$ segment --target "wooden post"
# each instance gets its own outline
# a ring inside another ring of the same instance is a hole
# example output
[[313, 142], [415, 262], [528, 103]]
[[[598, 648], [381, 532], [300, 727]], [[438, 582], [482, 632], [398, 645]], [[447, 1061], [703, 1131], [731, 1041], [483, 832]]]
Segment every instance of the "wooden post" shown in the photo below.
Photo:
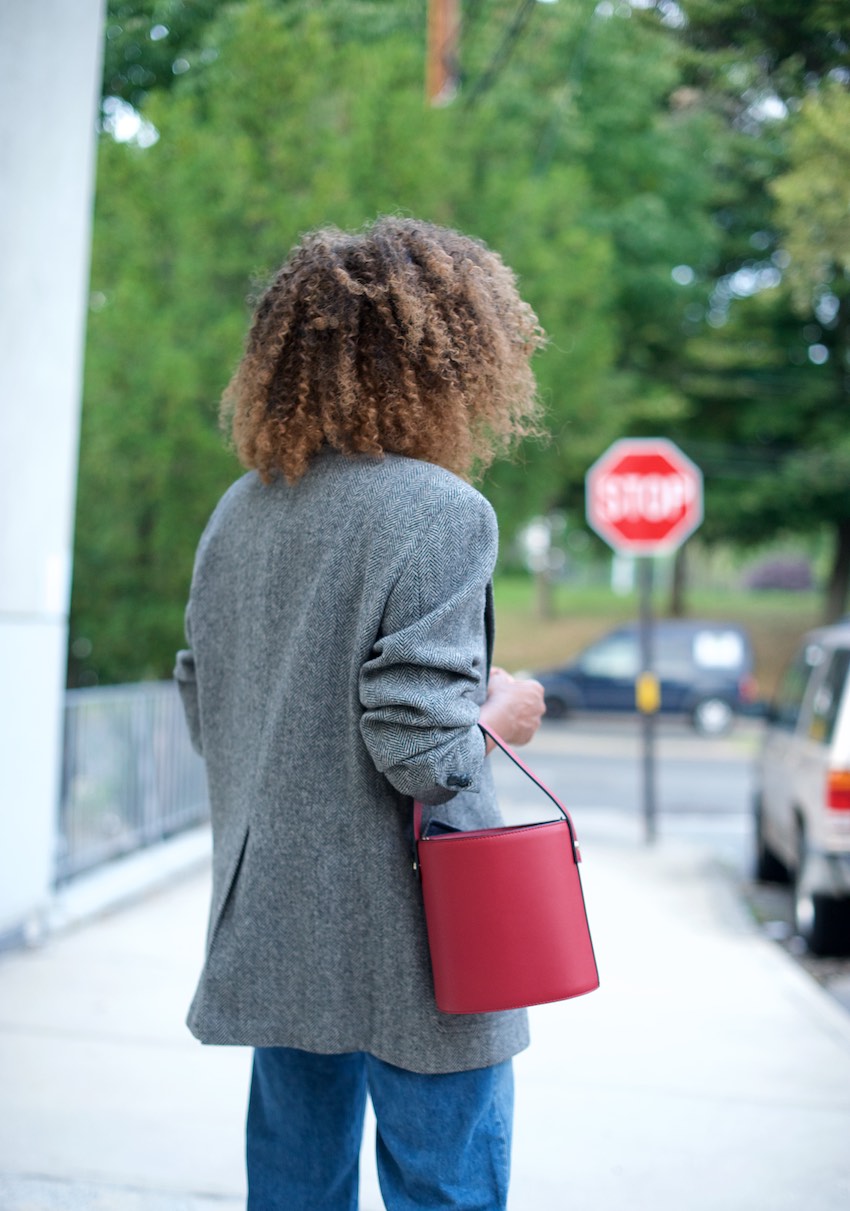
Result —
[[429, 0], [428, 13], [428, 41], [426, 75], [426, 94], [429, 105], [448, 105], [457, 93], [459, 76], [458, 63], [458, 39], [460, 19], [460, 0]]

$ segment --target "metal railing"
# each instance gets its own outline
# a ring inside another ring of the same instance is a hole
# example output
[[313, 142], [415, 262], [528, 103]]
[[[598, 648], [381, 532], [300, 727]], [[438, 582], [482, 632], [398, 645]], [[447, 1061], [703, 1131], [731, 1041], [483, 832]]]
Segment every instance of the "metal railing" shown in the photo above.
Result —
[[208, 819], [209, 812], [203, 763], [191, 747], [176, 685], [158, 682], [124, 686], [69, 690], [66, 697], [63, 769], [55, 881], [61, 883], [117, 857], [155, 843]]

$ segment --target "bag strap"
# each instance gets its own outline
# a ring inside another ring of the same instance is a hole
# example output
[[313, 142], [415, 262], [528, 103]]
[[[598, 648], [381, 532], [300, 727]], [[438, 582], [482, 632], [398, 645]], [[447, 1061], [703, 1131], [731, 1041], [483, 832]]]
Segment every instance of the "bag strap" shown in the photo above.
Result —
[[[494, 742], [505, 754], [555, 805], [568, 823], [572, 837], [577, 861], [581, 860], [574, 828], [568, 811], [553, 792], [542, 782], [503, 739], [489, 727], [479, 722], [479, 726], [482, 732]], [[423, 806], [421, 802], [414, 801], [414, 837], [417, 844], [421, 838]]]

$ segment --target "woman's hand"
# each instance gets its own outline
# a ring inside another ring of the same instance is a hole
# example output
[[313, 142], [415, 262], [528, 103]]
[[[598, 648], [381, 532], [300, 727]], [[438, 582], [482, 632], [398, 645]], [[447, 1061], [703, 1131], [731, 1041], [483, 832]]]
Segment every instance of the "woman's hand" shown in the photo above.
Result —
[[[488, 696], [481, 708], [480, 722], [490, 728], [509, 744], [519, 746], [528, 743], [535, 735], [545, 711], [543, 687], [536, 680], [517, 680], [503, 669], [494, 666], [491, 672], [488, 684]], [[493, 742], [487, 739], [487, 753], [494, 747]]]

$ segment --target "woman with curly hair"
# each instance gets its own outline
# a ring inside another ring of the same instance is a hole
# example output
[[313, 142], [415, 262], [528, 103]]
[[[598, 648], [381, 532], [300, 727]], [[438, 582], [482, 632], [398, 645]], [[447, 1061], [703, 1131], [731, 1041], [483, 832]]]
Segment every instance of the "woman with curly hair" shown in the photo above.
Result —
[[491, 588], [498, 536], [493, 510], [467, 479], [534, 425], [535, 391], [528, 360], [543, 336], [502, 261], [478, 241], [424, 222], [384, 217], [358, 234], [323, 229], [302, 239], [263, 295], [222, 410], [247, 473], [230, 488], [214, 512], [199, 543], [186, 617], [188, 648], [178, 654], [176, 673], [194, 745], [206, 760], [213, 826], [213, 890], [205, 965], [188, 1018], [191, 1031], [205, 1043], [248, 1045], [255, 1049], [247, 1127], [248, 1211], [355, 1211], [366, 1093], [376, 1110], [378, 1172], [387, 1209], [501, 1210], [506, 1204], [512, 1110], [511, 1057], [528, 1044], [525, 1011], [456, 1016], [439, 1012], [434, 1000], [420, 890], [412, 859], [412, 801], [440, 807], [441, 820], [464, 829], [500, 822], [480, 719], [516, 745], [531, 739], [543, 713], [542, 687], [490, 667], [493, 631]]

